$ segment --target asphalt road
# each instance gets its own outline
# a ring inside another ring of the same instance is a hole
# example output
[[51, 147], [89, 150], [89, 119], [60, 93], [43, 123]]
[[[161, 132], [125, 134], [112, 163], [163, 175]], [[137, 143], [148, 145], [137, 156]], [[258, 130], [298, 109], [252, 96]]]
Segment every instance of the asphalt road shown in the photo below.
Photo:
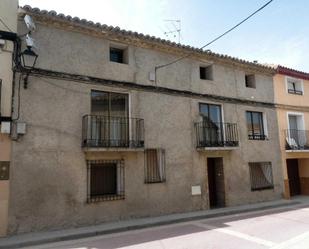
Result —
[[200, 220], [150, 228], [119, 233], [70, 241], [61, 242], [39, 246], [32, 246], [31, 249], [101, 249], [109, 248], [152, 249], [256, 249], [264, 248], [279, 249], [309, 249], [309, 206], [296, 208], [292, 207], [279, 208], [256, 212], [252, 212], [243, 214], [226, 216], [204, 220]]

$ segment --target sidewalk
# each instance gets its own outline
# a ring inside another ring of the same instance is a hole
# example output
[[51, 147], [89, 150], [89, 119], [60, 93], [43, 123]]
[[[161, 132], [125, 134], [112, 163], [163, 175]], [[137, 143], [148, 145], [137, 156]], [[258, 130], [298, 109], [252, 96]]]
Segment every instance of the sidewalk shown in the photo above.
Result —
[[140, 229], [148, 227], [156, 226], [188, 221], [192, 220], [212, 218], [222, 216], [248, 212], [257, 211], [274, 208], [285, 207], [300, 207], [305, 205], [309, 205], [309, 197], [299, 197], [292, 200], [283, 200], [285, 199], [254, 204], [208, 210], [194, 212], [174, 214], [156, 217], [135, 219], [130, 220], [106, 223], [99, 225], [79, 228], [62, 230], [49, 232], [31, 233], [14, 236], [0, 239], [0, 249], [7, 249], [38, 245], [40, 244], [70, 240], [100, 235], [126, 231], [136, 229]]

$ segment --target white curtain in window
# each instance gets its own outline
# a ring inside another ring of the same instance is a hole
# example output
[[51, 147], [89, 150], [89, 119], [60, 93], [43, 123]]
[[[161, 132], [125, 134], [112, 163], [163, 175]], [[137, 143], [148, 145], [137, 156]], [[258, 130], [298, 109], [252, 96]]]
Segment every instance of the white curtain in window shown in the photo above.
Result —
[[114, 146], [119, 146], [119, 145], [121, 138], [121, 119], [119, 118], [110, 118], [110, 135], [111, 145]]
[[160, 180], [161, 181], [165, 180], [164, 179], [165, 171], [164, 173], [165, 169], [165, 151], [162, 149], [157, 149], [157, 163]]
[[117, 195], [119, 195], [123, 194], [123, 188], [124, 190], [123, 181], [123, 169], [122, 171], [120, 163], [117, 163]]
[[100, 120], [95, 116], [88, 116], [91, 118], [88, 118], [88, 123], [87, 138], [91, 138], [90, 139], [89, 143], [90, 141], [91, 146], [97, 146], [99, 142], [100, 138]]

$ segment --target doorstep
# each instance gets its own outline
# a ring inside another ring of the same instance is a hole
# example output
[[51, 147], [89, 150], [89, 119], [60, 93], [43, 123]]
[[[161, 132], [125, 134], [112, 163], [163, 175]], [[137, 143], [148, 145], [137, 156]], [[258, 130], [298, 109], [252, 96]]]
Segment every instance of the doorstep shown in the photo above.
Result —
[[248, 212], [257, 211], [273, 208], [297, 205], [302, 204], [309, 204], [309, 197], [303, 197], [290, 200], [281, 199], [279, 200], [264, 202], [239, 206], [228, 207], [215, 209], [191, 212], [166, 215], [162, 216], [143, 218], [121, 221], [104, 223], [100, 225], [76, 228], [54, 231], [22, 234], [4, 238], [0, 238], [0, 249], [8, 249], [32, 246], [48, 243], [77, 239], [119, 232], [150, 227], [170, 224], [200, 219], [214, 218], [221, 216], [230, 215]]

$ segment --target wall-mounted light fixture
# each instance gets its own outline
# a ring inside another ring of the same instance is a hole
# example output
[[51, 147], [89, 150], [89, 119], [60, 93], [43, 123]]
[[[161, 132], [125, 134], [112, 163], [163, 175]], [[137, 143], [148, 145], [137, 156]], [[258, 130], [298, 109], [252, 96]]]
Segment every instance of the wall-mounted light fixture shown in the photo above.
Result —
[[26, 75], [24, 78], [24, 86], [25, 90], [27, 88], [28, 80], [29, 75], [31, 71], [35, 66], [38, 56], [31, 48], [29, 45], [20, 55], [21, 59], [21, 63], [23, 68], [26, 69]]
[[26, 90], [28, 83], [28, 79], [29, 75], [35, 66], [38, 56], [31, 48], [35, 47], [35, 43], [34, 39], [30, 36], [33, 31], [35, 31], [35, 25], [30, 15], [25, 15], [24, 20], [28, 30], [28, 33], [24, 35], [27, 48], [22, 52], [20, 54], [20, 60], [22, 68], [22, 73], [25, 73], [24, 82], [24, 87]]

